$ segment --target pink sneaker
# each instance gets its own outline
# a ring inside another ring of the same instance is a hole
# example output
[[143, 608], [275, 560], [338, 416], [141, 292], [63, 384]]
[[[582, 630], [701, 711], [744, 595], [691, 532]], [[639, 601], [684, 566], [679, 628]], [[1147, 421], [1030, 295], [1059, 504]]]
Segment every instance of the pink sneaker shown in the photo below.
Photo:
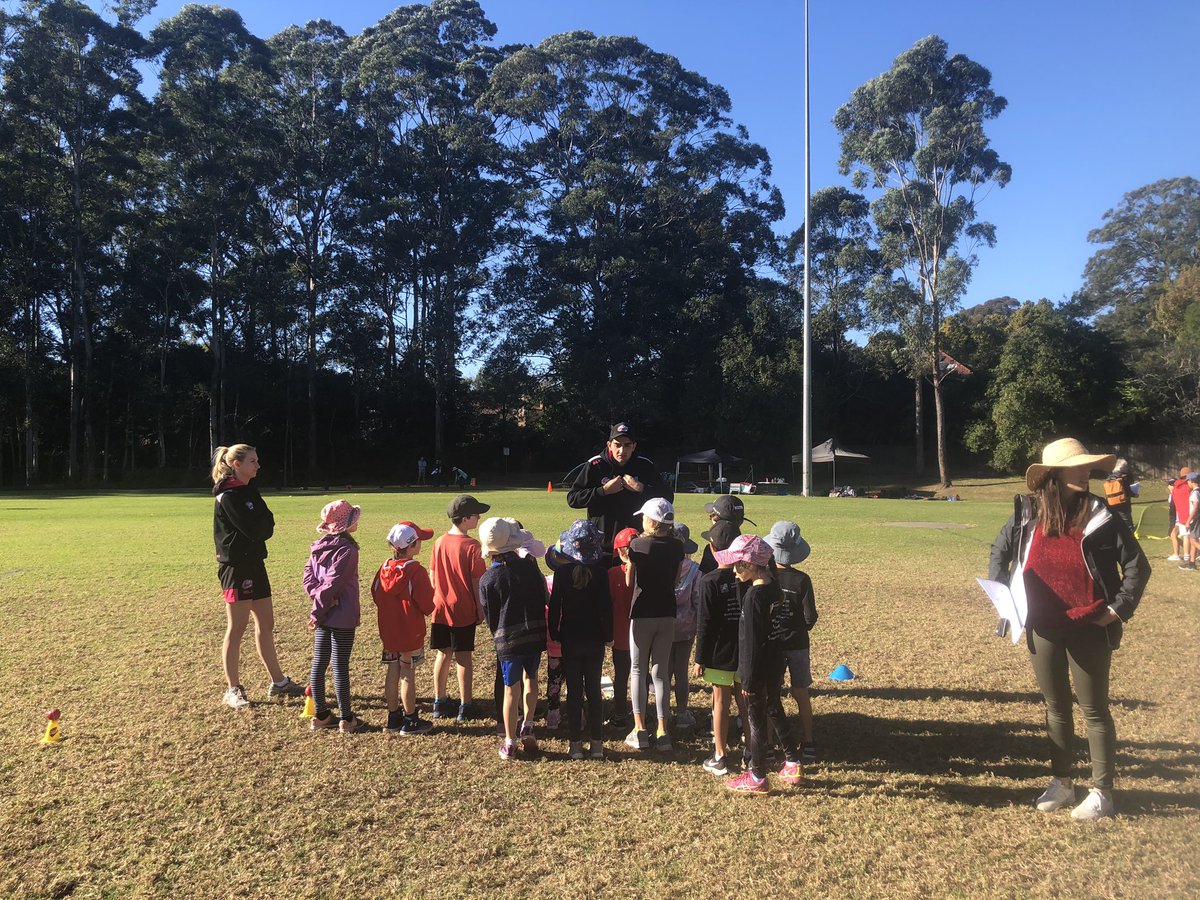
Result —
[[778, 774], [780, 780], [786, 784], [793, 785], [801, 784], [804, 780], [803, 770], [801, 764], [796, 762], [786, 762]]
[[508, 743], [507, 741], [501, 745], [498, 751], [499, 758], [503, 761], [514, 761], [519, 759], [519, 754], [518, 749], [515, 743]]
[[727, 779], [724, 786], [732, 792], [744, 794], [766, 796], [771, 792], [766, 779], [757, 779], [751, 771], [747, 770], [743, 774]]

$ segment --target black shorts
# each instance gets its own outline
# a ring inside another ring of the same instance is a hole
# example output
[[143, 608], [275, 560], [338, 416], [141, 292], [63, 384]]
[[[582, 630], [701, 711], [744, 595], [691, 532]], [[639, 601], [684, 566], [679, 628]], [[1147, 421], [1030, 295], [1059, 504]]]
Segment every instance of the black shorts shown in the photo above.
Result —
[[236, 564], [218, 564], [218, 576], [226, 603], [233, 603], [242, 601], [268, 599], [272, 596], [271, 588], [264, 561]]
[[455, 652], [472, 652], [475, 648], [475, 637], [477, 625], [455, 627], [447, 624], [433, 622], [430, 626], [430, 650], [449, 650]]

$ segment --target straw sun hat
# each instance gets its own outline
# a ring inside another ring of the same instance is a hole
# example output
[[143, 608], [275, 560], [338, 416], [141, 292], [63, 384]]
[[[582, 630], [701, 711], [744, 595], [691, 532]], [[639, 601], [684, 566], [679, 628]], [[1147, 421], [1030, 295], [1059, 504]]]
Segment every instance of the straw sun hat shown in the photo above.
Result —
[[1026, 473], [1026, 484], [1031, 491], [1037, 491], [1050, 469], [1069, 468], [1088, 464], [1090, 469], [1111, 470], [1117, 460], [1114, 454], [1090, 454], [1082, 443], [1072, 438], [1062, 438], [1049, 444], [1043, 449], [1041, 462], [1030, 465]]

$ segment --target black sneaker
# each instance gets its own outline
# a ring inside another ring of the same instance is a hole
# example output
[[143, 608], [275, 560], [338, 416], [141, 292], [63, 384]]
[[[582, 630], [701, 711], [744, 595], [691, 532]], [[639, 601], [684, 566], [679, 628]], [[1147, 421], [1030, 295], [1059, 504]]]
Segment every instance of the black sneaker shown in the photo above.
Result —
[[434, 699], [433, 704], [432, 719], [453, 718], [457, 712], [458, 704], [452, 698], [446, 697]]
[[807, 763], [815, 762], [817, 758], [817, 751], [815, 743], [805, 742], [801, 744], [801, 761]]
[[402, 709], [389, 710], [387, 721], [384, 731], [388, 733], [397, 733], [402, 732], [402, 727], [405, 721], [405, 717]]
[[607, 723], [609, 727], [625, 731], [631, 727], [631, 721], [628, 714], [614, 714], [609, 719]]
[[432, 730], [433, 723], [422, 719], [416, 714], [404, 718], [403, 724], [400, 729], [400, 733], [404, 735], [412, 735], [425, 734]]
[[708, 772], [717, 776], [722, 776], [728, 774], [727, 760], [725, 756], [719, 756], [715, 753], [703, 762], [703, 768]]

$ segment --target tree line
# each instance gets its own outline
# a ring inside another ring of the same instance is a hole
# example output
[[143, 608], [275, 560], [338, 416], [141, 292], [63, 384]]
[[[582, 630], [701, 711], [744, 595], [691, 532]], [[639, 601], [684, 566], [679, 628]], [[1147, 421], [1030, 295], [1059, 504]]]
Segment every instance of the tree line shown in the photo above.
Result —
[[[721, 445], [783, 475], [800, 441], [802, 233], [777, 234], [784, 207], [766, 153], [735, 120], [724, 89], [636, 39], [571, 31], [532, 45], [496, 45], [496, 27], [474, 0], [444, 0], [399, 7], [355, 36], [322, 19], [260, 39], [231, 8], [193, 5], [141, 32], [153, 0], [119, 0], [102, 13], [76, 0], [30, 0], [0, 13], [0, 483], [195, 480], [214, 446], [240, 439], [258, 445], [276, 480], [288, 484], [337, 474], [394, 481], [418, 457], [497, 472], [507, 447], [515, 469], [555, 468], [601, 441], [607, 423], [631, 417], [657, 456]], [[1194, 406], [1198, 339], [1196, 181], [1181, 178], [1132, 192], [1092, 236], [1100, 246], [1076, 298], [1058, 306], [1002, 300], [956, 314], [980, 246], [995, 243], [995, 229], [978, 217], [977, 198], [1012, 177], [984, 131], [1005, 106], [986, 69], [929, 36], [852, 94], [835, 117], [851, 187], [830, 187], [814, 195], [811, 224], [816, 429], [850, 443], [914, 442], [914, 468], [925, 467], [929, 429], [940, 480], [949, 484], [952, 464], [1013, 468], [1046, 434], [1078, 421], [1104, 424], [1108, 434], [1193, 434]], [[976, 373], [957, 381], [946, 352]]]

